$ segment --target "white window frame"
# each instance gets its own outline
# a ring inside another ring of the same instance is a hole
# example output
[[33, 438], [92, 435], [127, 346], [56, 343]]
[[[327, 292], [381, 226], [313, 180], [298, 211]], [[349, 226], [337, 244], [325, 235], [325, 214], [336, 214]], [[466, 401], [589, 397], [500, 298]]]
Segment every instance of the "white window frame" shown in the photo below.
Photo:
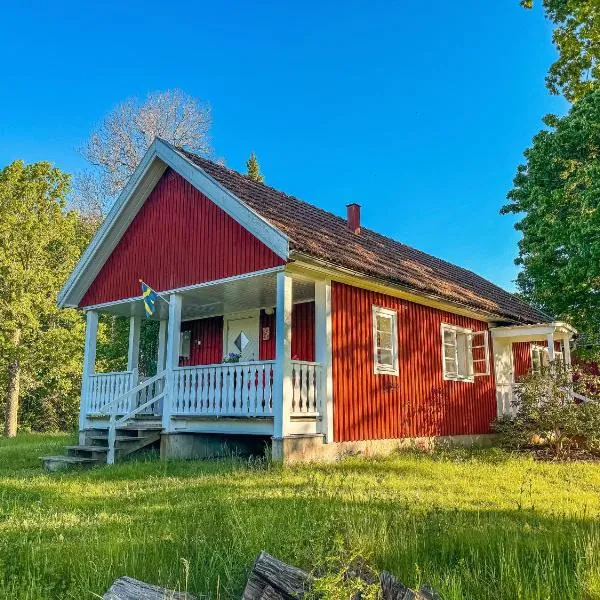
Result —
[[[459, 381], [473, 383], [476, 376], [486, 376], [490, 375], [489, 331], [485, 330], [477, 331], [441, 322], [440, 332], [441, 338], [442, 368], [444, 380]], [[465, 336], [464, 355], [460, 355], [460, 347], [457, 340], [458, 333]], [[484, 359], [473, 359], [473, 349], [484, 349]], [[454, 338], [454, 344], [447, 344], [445, 332], [451, 332]], [[450, 372], [447, 367], [447, 362], [454, 360], [455, 370]], [[460, 364], [464, 362], [464, 370], [461, 374]]]
[[[373, 349], [374, 374], [383, 374], [397, 376], [399, 375], [398, 356], [398, 340], [397, 317], [397, 312], [393, 310], [373, 305], [372, 310]], [[378, 363], [377, 328], [377, 317], [389, 318], [391, 320], [392, 344], [391, 352], [392, 354], [392, 365], [382, 364]]]

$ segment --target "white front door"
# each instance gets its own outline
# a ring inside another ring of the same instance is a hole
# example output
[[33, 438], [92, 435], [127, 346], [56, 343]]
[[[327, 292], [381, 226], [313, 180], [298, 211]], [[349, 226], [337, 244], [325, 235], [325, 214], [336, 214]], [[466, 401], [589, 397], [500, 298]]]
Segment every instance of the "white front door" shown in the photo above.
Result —
[[230, 353], [241, 355], [240, 361], [259, 360], [259, 314], [249, 315], [226, 317], [225, 322], [225, 353], [227, 357]]

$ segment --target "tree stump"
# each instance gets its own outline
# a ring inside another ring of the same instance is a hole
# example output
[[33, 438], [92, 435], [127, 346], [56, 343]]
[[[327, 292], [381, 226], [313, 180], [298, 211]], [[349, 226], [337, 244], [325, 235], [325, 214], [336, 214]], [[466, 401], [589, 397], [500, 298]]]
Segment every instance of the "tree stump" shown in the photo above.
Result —
[[197, 600], [196, 596], [183, 592], [178, 592], [142, 582], [138, 580], [128, 577], [119, 577], [104, 595], [102, 600]]

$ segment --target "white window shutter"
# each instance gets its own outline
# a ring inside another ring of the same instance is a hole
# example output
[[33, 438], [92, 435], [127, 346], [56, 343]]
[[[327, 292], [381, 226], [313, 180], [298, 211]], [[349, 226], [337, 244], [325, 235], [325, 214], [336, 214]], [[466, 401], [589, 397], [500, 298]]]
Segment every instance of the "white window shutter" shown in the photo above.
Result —
[[474, 332], [470, 334], [469, 348], [472, 359], [472, 374], [476, 376], [490, 375], [489, 345], [489, 333], [486, 329], [482, 331]]

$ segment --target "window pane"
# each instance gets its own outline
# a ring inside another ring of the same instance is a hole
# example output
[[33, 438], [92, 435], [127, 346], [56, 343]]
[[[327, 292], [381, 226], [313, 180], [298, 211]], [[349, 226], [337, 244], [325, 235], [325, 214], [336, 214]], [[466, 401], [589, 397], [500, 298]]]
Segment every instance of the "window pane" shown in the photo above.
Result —
[[455, 360], [452, 358], [446, 358], [445, 361], [445, 371], [447, 374], [451, 374], [455, 375], [459, 372], [457, 372], [457, 368]]
[[470, 376], [470, 368], [469, 343], [467, 334], [463, 332], [457, 332], [458, 367], [458, 374], [462, 377], [466, 377]]
[[377, 352], [377, 356], [379, 365], [390, 366], [388, 367], [393, 367], [393, 360], [392, 351], [387, 349], [383, 349], [379, 348]]
[[391, 333], [379, 332], [377, 334], [377, 343], [378, 347], [386, 348], [392, 350], [392, 337]]
[[388, 316], [377, 315], [377, 329], [379, 332], [383, 332], [391, 334], [392, 330], [392, 318]]

